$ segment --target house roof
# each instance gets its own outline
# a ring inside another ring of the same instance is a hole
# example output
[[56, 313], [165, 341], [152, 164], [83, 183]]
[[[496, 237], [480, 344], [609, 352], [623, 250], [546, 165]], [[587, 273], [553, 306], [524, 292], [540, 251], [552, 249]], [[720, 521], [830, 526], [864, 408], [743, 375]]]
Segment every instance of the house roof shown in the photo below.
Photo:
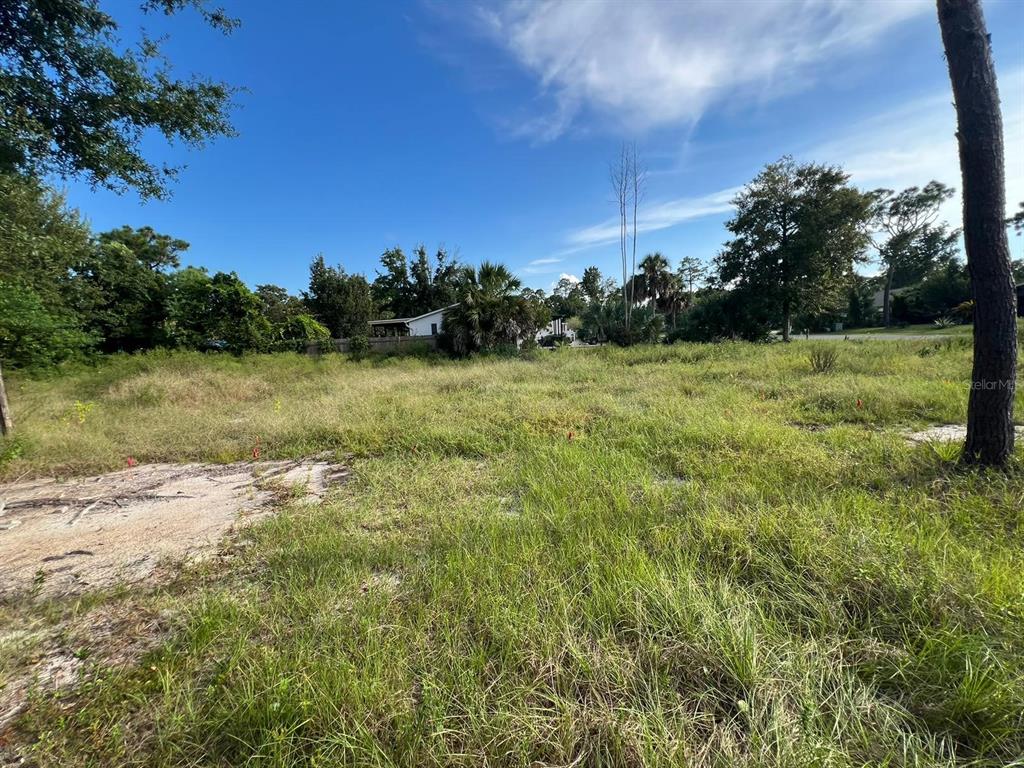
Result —
[[407, 323], [449, 310], [458, 305], [458, 303], [430, 311], [417, 316], [405, 318], [395, 318], [370, 321], [369, 325], [379, 325], [392, 324]]

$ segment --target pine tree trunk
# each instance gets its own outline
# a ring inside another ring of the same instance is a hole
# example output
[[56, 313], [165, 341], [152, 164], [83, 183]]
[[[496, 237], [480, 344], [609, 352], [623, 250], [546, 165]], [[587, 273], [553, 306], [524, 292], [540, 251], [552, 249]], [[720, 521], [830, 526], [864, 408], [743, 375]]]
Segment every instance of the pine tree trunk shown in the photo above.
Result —
[[10, 412], [9, 404], [7, 399], [5, 386], [3, 378], [2, 369], [0, 369], [0, 435], [8, 435], [13, 429], [13, 423]]
[[884, 286], [883, 303], [883, 326], [887, 328], [891, 326], [891, 289], [894, 273], [893, 267], [889, 267], [886, 277], [886, 281]]
[[788, 298], [784, 300], [783, 307], [783, 319], [782, 336], [784, 342], [790, 342], [792, 320], [791, 313], [791, 308], [789, 299]]
[[962, 175], [964, 239], [974, 301], [974, 361], [968, 406], [967, 435], [962, 462], [995, 466], [1004, 465], [1012, 455], [1014, 439], [1013, 413], [1017, 350], [1015, 310], [1016, 298], [1005, 226], [1005, 191], [1003, 134], [998, 92], [989, 40], [979, 0], [937, 0], [938, 16], [950, 76], [958, 123], [957, 134]]

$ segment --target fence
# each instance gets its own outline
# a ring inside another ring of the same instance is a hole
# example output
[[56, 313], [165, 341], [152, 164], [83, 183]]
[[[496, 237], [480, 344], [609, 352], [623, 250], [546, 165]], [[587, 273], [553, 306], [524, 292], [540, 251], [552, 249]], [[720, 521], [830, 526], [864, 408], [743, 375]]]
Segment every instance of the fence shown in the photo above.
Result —
[[[438, 346], [438, 337], [434, 335], [427, 335], [423, 336], [403, 336], [369, 337], [367, 339], [371, 351], [389, 353], [415, 352], [426, 350], [436, 350]], [[332, 339], [329, 343], [331, 349], [324, 349], [325, 344], [315, 343], [307, 345], [306, 351], [309, 356], [317, 356], [326, 351], [350, 352], [350, 339], [345, 339]]]

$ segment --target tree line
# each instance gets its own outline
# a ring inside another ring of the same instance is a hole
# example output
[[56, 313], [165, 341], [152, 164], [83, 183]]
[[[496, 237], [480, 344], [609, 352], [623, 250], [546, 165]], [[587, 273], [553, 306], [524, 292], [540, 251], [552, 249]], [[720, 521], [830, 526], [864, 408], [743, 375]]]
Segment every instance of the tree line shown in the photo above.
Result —
[[[897, 191], [885, 188], [861, 192], [839, 166], [797, 162], [788, 156], [767, 165], [733, 198], [734, 214], [725, 224], [731, 237], [708, 263], [688, 256], [673, 267], [661, 252], [645, 255], [621, 285], [603, 278], [596, 267], [588, 267], [579, 281], [563, 278], [547, 301], [554, 316], [575, 318], [575, 325], [584, 340], [625, 344], [663, 340], [711, 341], [732, 338], [757, 341], [767, 339], [774, 328], [788, 341], [793, 330], [830, 330], [837, 321], [849, 327], [932, 321], [967, 322], [972, 318], [974, 305], [968, 271], [959, 254], [959, 231], [940, 219], [941, 207], [955, 192], [939, 180]], [[613, 191], [634, 188], [620, 179], [635, 173], [636, 157], [627, 149], [612, 172]], [[620, 252], [624, 266], [636, 243], [636, 232], [625, 215], [621, 219]], [[870, 278], [857, 271], [874, 256], [880, 271]], [[1024, 260], [1012, 262], [1017, 281], [1024, 281]], [[618, 203], [620, 212], [629, 210], [632, 192]], [[1021, 213], [1007, 223], [1021, 228]]]
[[[130, 352], [160, 347], [224, 350], [234, 352], [300, 349], [311, 342], [367, 336], [370, 319], [416, 316], [448, 306], [443, 343], [454, 355], [511, 346], [532, 337], [554, 317], [565, 318], [584, 342], [627, 344], [668, 340], [766, 339], [772, 328], [820, 330], [838, 319], [851, 326], [878, 323], [874, 294], [884, 293], [881, 322], [911, 321], [951, 315], [967, 321], [973, 311], [969, 277], [958, 253], [958, 231], [938, 219], [940, 207], [954, 191], [938, 181], [896, 192], [888, 189], [860, 192], [839, 167], [797, 162], [787, 157], [766, 166], [734, 199], [735, 213], [726, 226], [732, 237], [710, 263], [688, 256], [673, 266], [661, 252], [646, 254], [622, 285], [589, 265], [578, 280], [563, 276], [550, 293], [526, 288], [504, 265], [485, 263], [472, 268], [441, 246], [431, 253], [421, 244], [408, 255], [398, 246], [383, 252], [373, 280], [316, 256], [310, 266], [308, 288], [296, 296], [271, 283], [250, 288], [235, 274], [181, 265], [189, 243], [146, 227], [124, 227], [95, 234], [59, 193], [34, 178], [0, 173], [0, 360], [15, 367], [48, 365], [89, 353]], [[879, 257], [880, 275], [866, 279], [855, 272], [873, 251]], [[1017, 262], [1018, 279], [1024, 279], [1024, 264]]]
[[0, 361], [13, 367], [47, 366], [94, 353], [133, 352], [161, 347], [238, 352], [303, 349], [308, 343], [367, 336], [370, 319], [410, 317], [455, 304], [445, 340], [448, 349], [458, 355], [512, 345], [546, 325], [551, 316], [542, 294], [525, 288], [505, 266], [485, 262], [476, 268], [462, 263], [439, 247], [432, 258], [421, 244], [409, 258], [397, 247], [383, 252], [375, 279], [328, 264], [320, 254], [310, 264], [308, 288], [295, 296], [276, 284], [263, 284], [251, 289], [233, 272], [210, 273], [205, 269], [181, 264], [190, 244], [148, 227], [124, 227], [95, 234], [58, 192], [34, 178], [0, 173]]

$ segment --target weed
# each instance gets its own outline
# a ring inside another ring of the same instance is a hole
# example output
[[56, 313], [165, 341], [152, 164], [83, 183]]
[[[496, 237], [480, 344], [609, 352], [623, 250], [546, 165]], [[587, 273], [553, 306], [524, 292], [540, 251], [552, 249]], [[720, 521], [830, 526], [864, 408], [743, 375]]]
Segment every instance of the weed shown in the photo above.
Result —
[[[1024, 750], [1024, 614], [1023, 472], [994, 474], [953, 470], [955, 447], [910, 446], [902, 431], [928, 423], [963, 423], [971, 351], [958, 343], [921, 356], [928, 343], [872, 341], [843, 347], [842, 376], [808, 371], [806, 345], [689, 345], [547, 352], [528, 362], [494, 356], [456, 363], [406, 357], [382, 366], [332, 354], [316, 361], [294, 355], [224, 357], [182, 353], [120, 358], [58, 378], [16, 381], [24, 451], [0, 466], [4, 477], [122, 468], [125, 454], [149, 461], [240, 459], [251, 455], [254, 434], [281, 458], [328, 450], [352, 455], [353, 479], [317, 507], [291, 507], [248, 532], [252, 542], [219, 579], [200, 578], [173, 599], [177, 631], [152, 657], [93, 680], [78, 699], [35, 696], [19, 725], [42, 765], [406, 765], [979, 766], [1011, 764]], [[58, 419], [82, 399], [97, 402], [100, 416], [73, 428]]]
[[812, 372], [818, 374], [824, 374], [831, 373], [835, 370], [839, 355], [837, 350], [827, 347], [818, 347], [811, 351], [809, 357]]

